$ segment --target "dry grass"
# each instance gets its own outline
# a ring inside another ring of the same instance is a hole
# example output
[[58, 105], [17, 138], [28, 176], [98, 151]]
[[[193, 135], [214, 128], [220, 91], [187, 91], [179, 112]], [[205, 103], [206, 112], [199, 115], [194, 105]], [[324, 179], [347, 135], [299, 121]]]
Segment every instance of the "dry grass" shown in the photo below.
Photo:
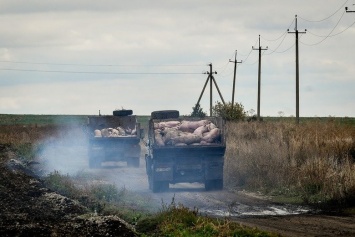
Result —
[[86, 136], [84, 127], [76, 125], [16, 125], [0, 125], [0, 144], [6, 144], [10, 145], [16, 152], [19, 158], [25, 161], [29, 161], [34, 159], [40, 150], [45, 146], [51, 143], [56, 143], [57, 145], [80, 144], [85, 143], [87, 139]]
[[240, 186], [270, 192], [276, 190], [284, 194], [295, 195], [300, 195], [305, 202], [314, 203], [334, 201], [338, 203], [351, 201], [355, 196], [355, 127], [336, 124], [335, 122], [308, 122], [297, 125], [291, 122], [227, 123], [227, 145], [225, 169], [225, 182], [227, 186], [232, 187]]

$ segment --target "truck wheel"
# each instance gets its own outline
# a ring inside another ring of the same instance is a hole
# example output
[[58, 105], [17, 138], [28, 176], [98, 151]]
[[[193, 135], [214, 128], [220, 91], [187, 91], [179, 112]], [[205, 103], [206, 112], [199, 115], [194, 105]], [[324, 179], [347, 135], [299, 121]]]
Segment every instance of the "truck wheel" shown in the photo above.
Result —
[[89, 159], [89, 168], [101, 168], [101, 159], [99, 157], [95, 156], [90, 156]]
[[161, 192], [165, 191], [169, 189], [169, 183], [165, 181], [152, 181], [151, 184], [151, 188], [154, 193]]
[[127, 163], [128, 167], [133, 167], [138, 168], [140, 164], [140, 160], [139, 157], [128, 157], [127, 159]]
[[131, 110], [114, 110], [113, 113], [114, 116], [125, 116], [132, 115], [133, 113], [133, 111]]
[[179, 116], [179, 111], [175, 110], [164, 110], [160, 111], [153, 111], [151, 114], [151, 118], [154, 119], [163, 119], [178, 118]]

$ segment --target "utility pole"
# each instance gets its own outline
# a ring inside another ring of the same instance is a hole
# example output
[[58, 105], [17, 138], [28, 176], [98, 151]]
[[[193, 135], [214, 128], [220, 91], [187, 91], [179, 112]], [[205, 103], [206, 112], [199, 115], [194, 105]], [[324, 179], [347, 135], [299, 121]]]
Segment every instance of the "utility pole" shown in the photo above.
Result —
[[204, 74], [208, 74], [208, 76], [205, 83], [202, 91], [199, 98], [197, 104], [195, 105], [199, 105], [201, 99], [203, 95], [205, 89], [209, 81], [210, 81], [210, 116], [212, 116], [212, 110], [213, 104], [212, 106], [213, 99], [213, 95], [212, 93], [213, 89], [212, 87], [213, 83], [214, 83], [221, 99], [224, 105], [225, 105], [225, 102], [217, 84], [213, 76], [213, 74], [217, 74], [217, 71], [213, 72], [212, 67], [212, 63], [209, 64], [210, 69], [209, 72], [204, 73]]
[[236, 73], [237, 65], [238, 63], [242, 63], [242, 61], [238, 62], [236, 58], [237, 58], [237, 49], [235, 52], [235, 58], [233, 62], [232, 60], [230, 58], [229, 62], [232, 62], [234, 63], [234, 75], [233, 84], [232, 99], [232, 108], [231, 108], [233, 112], [234, 101], [235, 89]]
[[257, 120], [260, 121], [260, 102], [261, 86], [261, 52], [262, 50], [266, 50], [269, 48], [267, 47], [263, 49], [260, 45], [260, 34], [259, 36], [259, 47], [257, 48], [252, 47], [253, 50], [258, 50], [259, 52], [259, 57], [258, 74], [258, 92], [257, 109]]
[[[295, 15], [295, 32], [287, 32], [290, 33], [295, 33], [296, 39], [295, 43], [296, 45], [296, 123], [299, 124], [299, 39], [298, 37], [300, 33], [302, 34], [306, 33], [306, 29], [304, 32], [299, 32], [297, 27], [297, 15]], [[289, 30], [290, 29], [286, 30], [289, 31]]]

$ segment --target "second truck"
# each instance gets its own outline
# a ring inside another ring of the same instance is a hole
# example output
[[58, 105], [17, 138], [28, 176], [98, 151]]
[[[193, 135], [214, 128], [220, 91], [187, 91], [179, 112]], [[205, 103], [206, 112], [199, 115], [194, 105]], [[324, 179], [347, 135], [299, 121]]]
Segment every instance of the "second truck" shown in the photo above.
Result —
[[120, 161], [127, 162], [127, 165], [131, 167], [139, 167], [141, 150], [140, 141], [143, 136], [143, 129], [140, 128], [140, 123], [138, 123], [135, 115], [132, 115], [133, 111], [131, 110], [115, 110], [112, 115], [104, 115], [88, 116], [88, 124], [89, 150], [88, 148], [89, 164], [89, 168], [100, 168], [103, 162], [115, 162]]

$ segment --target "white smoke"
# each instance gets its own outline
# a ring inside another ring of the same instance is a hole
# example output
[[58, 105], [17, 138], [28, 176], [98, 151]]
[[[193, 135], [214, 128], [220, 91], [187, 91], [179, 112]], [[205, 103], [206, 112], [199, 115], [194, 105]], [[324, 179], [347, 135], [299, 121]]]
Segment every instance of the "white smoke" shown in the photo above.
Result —
[[76, 125], [60, 126], [58, 132], [54, 135], [48, 138], [44, 141], [38, 154], [37, 155], [39, 161], [43, 168], [42, 173], [47, 174], [56, 171], [60, 172], [62, 174], [66, 174], [73, 175], [88, 168], [88, 141], [87, 137], [85, 133], [85, 127], [79, 123]]

